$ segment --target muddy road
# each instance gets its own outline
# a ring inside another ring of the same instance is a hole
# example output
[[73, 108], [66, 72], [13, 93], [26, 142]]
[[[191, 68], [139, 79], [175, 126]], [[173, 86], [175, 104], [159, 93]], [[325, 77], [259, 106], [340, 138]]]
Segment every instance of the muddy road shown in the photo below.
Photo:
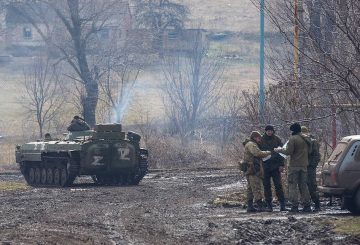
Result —
[[[341, 210], [338, 206], [324, 208], [321, 212], [314, 214], [299, 214], [293, 215], [286, 212], [280, 212], [278, 207], [271, 213], [247, 214], [243, 207], [220, 207], [209, 203], [219, 195], [244, 190], [244, 183], [235, 169], [214, 169], [210, 170], [187, 170], [149, 173], [138, 186], [126, 187], [100, 187], [93, 185], [90, 178], [78, 178], [73, 187], [61, 189], [57, 188], [30, 188], [0, 191], [0, 244], [360, 244], [360, 237], [335, 233], [332, 221], [351, 217], [349, 213]], [[20, 174], [0, 174], [0, 185], [19, 183], [26, 183]]]

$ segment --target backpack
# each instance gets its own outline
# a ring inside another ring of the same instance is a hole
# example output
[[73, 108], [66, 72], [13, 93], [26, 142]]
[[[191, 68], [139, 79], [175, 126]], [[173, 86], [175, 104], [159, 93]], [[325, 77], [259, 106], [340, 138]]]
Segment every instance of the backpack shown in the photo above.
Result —
[[318, 142], [315, 138], [311, 137], [312, 149], [311, 153], [309, 155], [309, 159], [308, 157], [309, 163], [308, 167], [316, 168], [321, 159], [320, 150], [320, 146]]
[[300, 135], [308, 145], [308, 163], [309, 161], [308, 167], [316, 168], [321, 158], [320, 151], [319, 147], [320, 148], [319, 144], [315, 138], [311, 136], [307, 137], [302, 136], [304, 135]]
[[313, 151], [313, 140], [315, 140], [309, 137], [305, 137], [304, 135], [300, 134], [300, 136], [306, 143], [308, 147], [308, 157], [310, 157]]

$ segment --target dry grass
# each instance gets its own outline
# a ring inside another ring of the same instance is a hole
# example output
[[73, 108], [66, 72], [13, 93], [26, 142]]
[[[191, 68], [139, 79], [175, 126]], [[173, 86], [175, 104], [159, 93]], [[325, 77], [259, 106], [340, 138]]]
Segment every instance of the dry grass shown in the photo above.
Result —
[[243, 206], [247, 199], [246, 194], [246, 192], [233, 192], [235, 193], [231, 193], [224, 195], [222, 195], [217, 197], [213, 200], [208, 203], [216, 206], [233, 207], [239, 207]]
[[10, 142], [3, 141], [0, 145], [0, 171], [3, 170], [8, 170], [15, 169], [18, 167], [14, 165], [16, 164], [12, 164], [10, 163], [15, 163], [15, 144], [14, 144]]
[[19, 95], [19, 87], [22, 78], [19, 74], [15, 73], [9, 73], [11, 72], [3, 69], [0, 73], [0, 109], [1, 117], [0, 122], [10, 119], [17, 118], [21, 112], [21, 106], [17, 102], [17, 98]]
[[253, 32], [259, 30], [259, 16], [258, 11], [249, 0], [177, 0], [177, 2], [182, 3], [188, 6], [191, 13], [191, 15], [188, 26], [197, 28], [199, 24], [203, 27], [201, 28], [225, 31], [225, 30], [239, 32]]
[[13, 182], [0, 182], [0, 192], [9, 191], [24, 190], [30, 188], [25, 183]]
[[360, 236], [360, 217], [354, 217], [348, 218], [344, 217], [346, 218], [341, 218], [334, 221], [335, 229], [334, 227], [335, 232], [343, 234]]

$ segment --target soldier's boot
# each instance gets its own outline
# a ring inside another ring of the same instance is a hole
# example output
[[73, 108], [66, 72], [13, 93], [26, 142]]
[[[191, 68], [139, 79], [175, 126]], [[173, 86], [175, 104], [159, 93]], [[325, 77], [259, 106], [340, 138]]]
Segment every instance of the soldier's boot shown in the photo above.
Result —
[[287, 211], [286, 206], [284, 201], [281, 201], [280, 204], [280, 211]]
[[318, 212], [321, 211], [320, 205], [320, 201], [318, 199], [316, 202], [315, 200], [315, 205], [314, 212]]
[[307, 205], [305, 205], [302, 210], [302, 212], [312, 212], [311, 205], [309, 204]]
[[292, 205], [291, 209], [290, 210], [291, 213], [295, 213], [299, 212], [298, 205]]
[[263, 201], [262, 200], [258, 200], [256, 201], [254, 206], [258, 213], [259, 212], [264, 212], [265, 210], [265, 205]]
[[272, 212], [273, 210], [272, 202], [270, 201], [271, 202], [267, 201], [265, 207], [264, 211], [267, 212]]
[[247, 204], [247, 211], [248, 213], [252, 212], [256, 212], [257, 210], [254, 208], [253, 201], [248, 201]]

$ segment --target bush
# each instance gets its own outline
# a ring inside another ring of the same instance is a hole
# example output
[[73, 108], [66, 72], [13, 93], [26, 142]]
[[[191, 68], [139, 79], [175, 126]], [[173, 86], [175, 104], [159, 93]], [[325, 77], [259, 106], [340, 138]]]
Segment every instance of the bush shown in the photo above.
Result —
[[193, 141], [188, 144], [184, 146], [179, 138], [165, 135], [160, 135], [158, 134], [148, 139], [146, 146], [149, 151], [149, 162], [151, 168], [175, 168], [198, 167], [212, 167], [217, 166], [221, 163], [221, 159], [213, 154], [211, 154], [209, 150], [210, 146]]

